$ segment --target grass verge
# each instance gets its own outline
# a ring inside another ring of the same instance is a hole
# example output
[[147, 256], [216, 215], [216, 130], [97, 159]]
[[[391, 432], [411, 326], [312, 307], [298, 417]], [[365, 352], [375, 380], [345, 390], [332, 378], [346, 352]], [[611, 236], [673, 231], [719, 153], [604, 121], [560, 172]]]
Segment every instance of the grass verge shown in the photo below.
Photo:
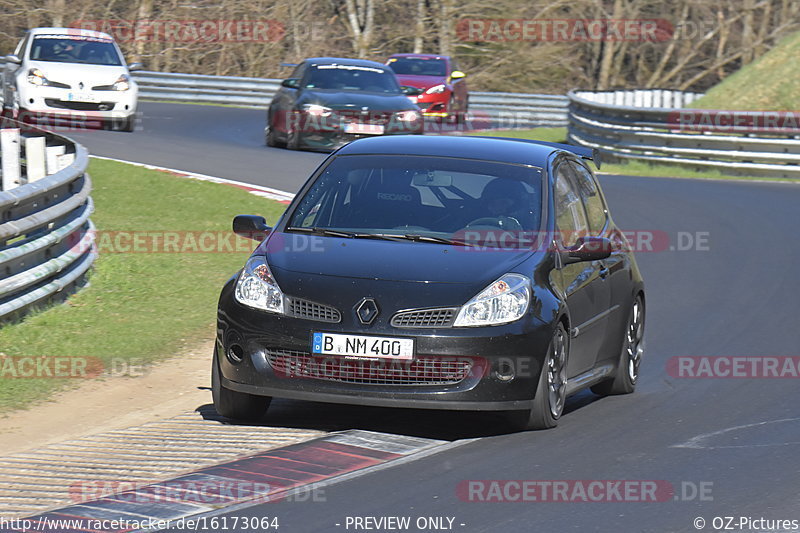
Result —
[[[90, 285], [69, 298], [67, 302], [28, 316], [24, 321], [0, 327], [0, 353], [10, 356], [67, 356], [99, 358], [105, 369], [120, 361], [148, 364], [167, 357], [186, 345], [213, 334], [217, 298], [222, 285], [244, 262], [248, 254], [243, 246], [232, 246], [234, 251], [198, 253], [188, 240], [179, 239], [181, 253], [103, 253], [108, 250], [122, 250], [128, 244], [115, 246], [111, 236], [143, 232], [187, 232], [224, 237], [229, 232], [232, 216], [241, 213], [261, 214], [273, 223], [285, 207], [277, 202], [257, 197], [237, 188], [174, 177], [165, 173], [111, 161], [92, 160], [89, 169], [94, 185], [93, 196], [97, 210], [91, 218], [97, 227], [101, 253], [90, 276]], [[0, 364], [0, 412], [21, 408], [48, 397], [54, 391], [83, 379], [14, 378], [10, 368]], [[257, 245], [251, 240], [250, 251]]]
[[775, 47], [755, 61], [737, 71], [712, 88], [701, 98], [692, 103], [690, 107], [695, 108], [758, 111], [795, 111], [800, 109], [800, 71], [797, 67], [797, 58], [800, 53], [800, 32], [795, 32], [781, 40]]

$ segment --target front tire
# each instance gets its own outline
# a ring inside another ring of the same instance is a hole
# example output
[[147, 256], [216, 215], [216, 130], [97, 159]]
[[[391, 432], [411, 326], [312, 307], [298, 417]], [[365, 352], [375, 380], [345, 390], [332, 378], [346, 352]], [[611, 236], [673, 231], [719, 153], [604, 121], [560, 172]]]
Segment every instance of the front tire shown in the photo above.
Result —
[[120, 131], [127, 132], [133, 132], [135, 128], [135, 115], [131, 115], [125, 119], [120, 125]]
[[214, 407], [219, 415], [230, 419], [244, 421], [255, 421], [260, 419], [266, 412], [271, 402], [271, 397], [253, 395], [234, 391], [223, 386], [221, 382], [219, 366], [215, 353], [212, 362], [212, 395]]
[[641, 295], [637, 295], [629, 314], [617, 367], [614, 377], [591, 387], [592, 392], [599, 395], [609, 395], [628, 394], [634, 392], [638, 378], [640, 365], [644, 350], [644, 337], [645, 309], [643, 300]]
[[518, 430], [532, 430], [549, 429], [556, 426], [566, 404], [567, 364], [569, 356], [569, 337], [563, 323], [559, 322], [548, 349], [531, 409], [512, 414], [512, 423]]
[[287, 133], [287, 137], [286, 148], [292, 150], [300, 150], [300, 133], [294, 129]]

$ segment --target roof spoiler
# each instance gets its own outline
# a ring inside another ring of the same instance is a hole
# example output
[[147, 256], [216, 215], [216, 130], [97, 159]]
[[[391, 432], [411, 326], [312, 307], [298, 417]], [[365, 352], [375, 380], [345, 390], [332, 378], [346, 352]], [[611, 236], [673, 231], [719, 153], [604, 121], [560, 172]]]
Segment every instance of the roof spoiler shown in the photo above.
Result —
[[481, 136], [484, 138], [515, 141], [546, 146], [570, 152], [586, 160], [591, 160], [599, 171], [601, 165], [601, 152], [596, 148], [590, 148], [562, 143], [558, 143], [519, 138], [507, 137]]
[[288, 67], [293, 68], [298, 66], [298, 63], [280, 63], [280, 66], [283, 67]]

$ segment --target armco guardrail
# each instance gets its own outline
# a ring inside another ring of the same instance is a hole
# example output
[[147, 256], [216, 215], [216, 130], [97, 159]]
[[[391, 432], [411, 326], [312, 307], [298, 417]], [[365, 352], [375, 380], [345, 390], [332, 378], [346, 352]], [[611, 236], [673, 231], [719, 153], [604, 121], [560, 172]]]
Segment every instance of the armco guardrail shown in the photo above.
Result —
[[94, 209], [90, 195], [91, 182], [87, 172], [88, 154], [85, 148], [65, 137], [33, 128], [6, 119], [2, 121], [0, 152], [3, 188], [0, 192], [0, 320], [16, 317], [35, 307], [68, 294], [83, 282], [86, 273], [97, 256], [93, 240], [94, 229], [89, 218]]
[[[682, 164], [705, 170], [712, 168], [728, 174], [800, 178], [800, 138], [797, 133], [774, 131], [744, 127], [718, 128], [688, 128], [680, 122], [681, 113], [690, 114], [686, 106], [701, 95], [674, 91], [648, 90], [598, 92], [572, 91], [568, 94], [569, 102], [568, 139], [570, 143], [599, 149], [617, 160], [641, 160], [653, 163]], [[709, 110], [697, 110], [697, 113], [709, 113]]]
[[[200, 75], [144, 71], [134, 73], [134, 78], [139, 86], [140, 98], [147, 100], [167, 100], [251, 106], [266, 108], [280, 86], [281, 80], [275, 79]], [[566, 115], [568, 100], [565, 96], [555, 95], [505, 93], [472, 92], [470, 96], [470, 110], [476, 115], [493, 119], [502, 125], [507, 124], [511, 127], [551, 126], [565, 126], [567, 121]]]

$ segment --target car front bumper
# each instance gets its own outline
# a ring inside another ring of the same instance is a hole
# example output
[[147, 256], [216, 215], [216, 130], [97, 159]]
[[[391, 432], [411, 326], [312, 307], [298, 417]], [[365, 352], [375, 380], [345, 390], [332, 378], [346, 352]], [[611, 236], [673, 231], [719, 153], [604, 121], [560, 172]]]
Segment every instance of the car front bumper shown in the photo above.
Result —
[[80, 92], [72, 89], [25, 84], [20, 88], [17, 96], [19, 106], [31, 115], [56, 117], [64, 119], [79, 120], [99, 120], [122, 119], [132, 116], [136, 113], [138, 96], [138, 91], [135, 85], [126, 91], [98, 90], [88, 90]]
[[[552, 332], [552, 326], [530, 316], [510, 324], [493, 327], [414, 329], [392, 327], [387, 321], [377, 321], [370, 326], [361, 326], [355, 318], [343, 312], [341, 323], [327, 323], [264, 312], [244, 306], [233, 298], [233, 282], [229, 282], [223, 290], [219, 301], [216, 358], [220, 366], [222, 385], [229, 389], [250, 394], [302, 400], [363, 405], [458, 410], [513, 410], [530, 408]], [[348, 333], [359, 335], [414, 338], [415, 356], [412, 362], [344, 358], [310, 355], [313, 332]], [[514, 379], [507, 380], [509, 367], [514, 370]]]

